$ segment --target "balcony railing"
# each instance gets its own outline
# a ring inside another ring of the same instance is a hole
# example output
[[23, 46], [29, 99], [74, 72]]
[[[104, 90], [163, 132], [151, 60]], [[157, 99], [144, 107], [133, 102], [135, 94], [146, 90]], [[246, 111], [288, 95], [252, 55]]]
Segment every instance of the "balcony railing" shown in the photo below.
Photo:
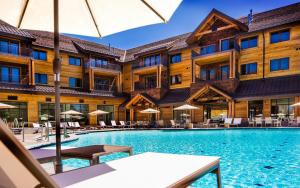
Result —
[[0, 84], [6, 84], [21, 85], [25, 85], [29, 84], [29, 75], [23, 75], [7, 74], [2, 74], [0, 78]]
[[110, 63], [102, 64], [98, 63], [95, 61], [88, 61], [90, 62], [86, 62], [85, 65], [85, 66], [87, 69], [92, 68], [99, 68], [112, 70], [121, 71], [121, 66], [116, 64]]
[[157, 87], [157, 84], [156, 83], [150, 84], [144, 85], [146, 84], [139, 83], [135, 83], [135, 85], [134, 89], [137, 90], [143, 90], [152, 89]]
[[142, 68], [149, 67], [157, 66], [161, 64], [160, 62], [150, 63], [147, 64], [143, 62], [144, 63], [138, 63], [132, 64], [132, 69], [138, 69]]
[[95, 82], [94, 89], [94, 90], [101, 91], [106, 91], [115, 92], [116, 90], [116, 89], [115, 85], [101, 84], [96, 84]]
[[5, 45], [0, 46], [0, 54], [5, 55], [20, 56], [27, 57], [31, 57], [32, 51], [32, 49], [23, 47], [18, 47], [20, 46], [16, 47], [15, 45], [8, 44], [10, 45], [7, 45], [3, 46]]

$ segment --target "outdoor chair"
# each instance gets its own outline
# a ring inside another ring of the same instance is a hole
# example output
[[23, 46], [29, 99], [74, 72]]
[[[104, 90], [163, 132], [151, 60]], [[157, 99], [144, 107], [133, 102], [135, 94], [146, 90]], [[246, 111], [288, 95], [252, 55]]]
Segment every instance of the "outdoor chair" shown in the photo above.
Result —
[[254, 127], [255, 125], [255, 121], [252, 120], [254, 119], [248, 118], [248, 126], [251, 127], [249, 126]]
[[38, 123], [32, 123], [33, 127], [33, 131], [34, 135], [36, 133], [38, 133], [42, 131], [42, 126]]
[[124, 121], [118, 121], [120, 122], [120, 126], [123, 128], [125, 128], [127, 126]]
[[242, 122], [242, 118], [233, 118], [233, 121], [231, 125], [234, 126], [238, 127], [239, 126], [240, 126]]
[[107, 126], [104, 121], [99, 121], [100, 127], [101, 128], [106, 128]]
[[180, 124], [175, 122], [174, 120], [170, 120], [171, 124], [171, 128], [180, 128]]
[[277, 118], [273, 120], [273, 123], [275, 127], [281, 127], [282, 125], [281, 124], [281, 120]]
[[200, 128], [208, 128], [210, 123], [211, 119], [207, 119], [206, 122], [200, 122], [199, 125]]
[[265, 120], [265, 126], [269, 125], [272, 126], [273, 126], [273, 121], [271, 117], [266, 117]]
[[225, 118], [224, 123], [224, 127], [228, 126], [226, 127], [228, 127], [232, 124], [233, 118]]
[[299, 116], [297, 117], [296, 118], [296, 119], [290, 123], [289, 124], [289, 125], [298, 127], [300, 124], [300, 116]]
[[118, 125], [117, 125], [115, 120], [111, 120], [111, 124], [112, 128], [118, 128]]
[[48, 128], [49, 133], [51, 133], [52, 135], [53, 131], [53, 127], [51, 123], [49, 122], [45, 122], [44, 124], [46, 128], [47, 130]]
[[259, 117], [258, 119], [256, 116], [255, 120], [255, 124], [256, 126], [260, 125], [262, 128], [263, 124], [263, 119]]

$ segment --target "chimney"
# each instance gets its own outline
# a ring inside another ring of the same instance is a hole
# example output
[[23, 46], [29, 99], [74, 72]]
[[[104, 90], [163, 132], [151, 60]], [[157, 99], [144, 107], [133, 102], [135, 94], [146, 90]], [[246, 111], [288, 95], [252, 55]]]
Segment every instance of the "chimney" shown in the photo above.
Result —
[[253, 13], [252, 9], [250, 9], [250, 13], [248, 15], [248, 25], [252, 25], [251, 24], [253, 20]]

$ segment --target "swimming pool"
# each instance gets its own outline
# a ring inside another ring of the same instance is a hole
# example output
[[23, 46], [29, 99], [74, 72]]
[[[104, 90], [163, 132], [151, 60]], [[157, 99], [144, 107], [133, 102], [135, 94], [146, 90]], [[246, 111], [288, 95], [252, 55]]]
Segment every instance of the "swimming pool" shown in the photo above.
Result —
[[[226, 130], [180, 130], [176, 131], [166, 130], [140, 131], [122, 131], [93, 133], [80, 136], [79, 140], [63, 144], [65, 146], [85, 146], [95, 144], [106, 144], [125, 145], [132, 146], [134, 150], [134, 154], [150, 151], [155, 152], [201, 155], [221, 156], [221, 168], [222, 182], [224, 187], [300, 187], [300, 129], [249, 129], [245, 130], [237, 129], [230, 129]], [[216, 187], [215, 175], [209, 174], [193, 184], [192, 187]], [[64, 161], [64, 165], [75, 167], [87, 166], [89, 163], [83, 160], [71, 159]], [[101, 161], [107, 161], [126, 156], [126, 154], [115, 154], [105, 157], [101, 157]]]

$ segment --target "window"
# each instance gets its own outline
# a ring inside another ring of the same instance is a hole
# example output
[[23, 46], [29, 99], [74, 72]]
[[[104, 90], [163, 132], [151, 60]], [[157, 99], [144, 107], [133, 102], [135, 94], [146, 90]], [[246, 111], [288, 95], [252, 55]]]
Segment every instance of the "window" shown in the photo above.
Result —
[[276, 43], [284, 41], [286, 41], [290, 40], [290, 31], [288, 30], [282, 30], [284, 31], [280, 31], [271, 33], [271, 35], [270, 42], [272, 43]]
[[289, 58], [282, 58], [280, 59], [274, 59], [270, 61], [270, 71], [288, 70], [289, 68]]
[[144, 58], [144, 65], [145, 67], [149, 66], [158, 65], [160, 64], [160, 55], [152, 55], [154, 56], [149, 56]]
[[81, 58], [77, 57], [75, 57], [69, 56], [69, 63], [70, 65], [81, 66]]
[[32, 54], [32, 56], [34, 59], [41, 60], [47, 60], [47, 53], [45, 51], [35, 50], [34, 50]]
[[10, 40], [0, 39], [0, 52], [12, 54], [18, 55], [19, 53], [19, 45], [18, 41], [14, 41]]
[[97, 109], [100, 110], [102, 110], [108, 112], [108, 114], [100, 115], [97, 116], [98, 123], [99, 121], [103, 121], [107, 124], [111, 124], [111, 120], [114, 120], [114, 106], [112, 105], [97, 105]]
[[[28, 120], [28, 112], [27, 103], [23, 102], [16, 102], [4, 101], [0, 101], [3, 103], [11, 105], [15, 107], [16, 108], [4, 109], [0, 109], [0, 117], [7, 120], [7, 122], [13, 122], [16, 117], [18, 120], [22, 119], [22, 121], [27, 122]], [[25, 126], [27, 126], [26, 123]]]
[[200, 72], [200, 76], [201, 80], [206, 80], [207, 78], [206, 69], [204, 69], [202, 68]]
[[172, 75], [174, 76], [170, 76], [170, 83], [171, 85], [180, 84], [182, 83], [182, 76], [180, 75]]
[[156, 76], [146, 76], [144, 77], [145, 81], [144, 85], [145, 87], [144, 86], [145, 89], [156, 88], [157, 87], [156, 78]]
[[2, 66], [1, 68], [0, 66], [1, 72], [0, 71], [1, 75], [1, 82], [9, 83], [13, 83], [17, 84], [20, 83], [20, 69], [15, 67], [8, 67]]
[[96, 58], [91, 58], [90, 61], [92, 67], [94, 67], [107, 68], [108, 66], [108, 61], [106, 59]]
[[241, 65], [241, 75], [256, 74], [257, 72], [257, 63], [248, 63], [250, 64], [245, 64]]
[[256, 117], [261, 117], [263, 113], [263, 100], [258, 100], [254, 101], [249, 101], [248, 104], [248, 116], [251, 120], [252, 119]]
[[77, 78], [74, 78], [70, 77], [69, 80], [69, 87], [74, 88], [78, 88], [82, 87], [82, 83], [81, 79]]
[[257, 42], [258, 38], [256, 35], [255, 37], [247, 38], [241, 40], [241, 48], [244, 49], [250, 48], [257, 47]]
[[200, 55], [204, 55], [214, 53], [216, 50], [216, 46], [214, 43], [213, 45], [205, 46], [206, 47], [201, 47], [200, 51]]
[[220, 70], [221, 68], [221, 80], [228, 79], [229, 77], [229, 66], [227, 65], [223, 66], [221, 66]]
[[43, 74], [35, 73], [35, 84], [47, 84], [47, 74]]
[[170, 63], [172, 64], [176, 63], [181, 62], [181, 54], [174, 54], [176, 55], [172, 55], [170, 59], [171, 60]]
[[281, 117], [281, 118], [285, 117], [289, 117], [293, 116], [293, 107], [290, 105], [294, 104], [294, 99], [292, 98], [286, 98], [284, 99], [272, 99], [271, 102], [271, 116], [276, 117]]
[[208, 74], [207, 73], [208, 79], [209, 80], [215, 80], [216, 78], [216, 73], [215, 69], [211, 69], [207, 70]]
[[233, 38], [229, 38], [231, 39], [227, 39], [221, 40], [221, 51], [225, 51], [231, 49], [235, 48], [234, 47], [234, 45], [235, 43]]

